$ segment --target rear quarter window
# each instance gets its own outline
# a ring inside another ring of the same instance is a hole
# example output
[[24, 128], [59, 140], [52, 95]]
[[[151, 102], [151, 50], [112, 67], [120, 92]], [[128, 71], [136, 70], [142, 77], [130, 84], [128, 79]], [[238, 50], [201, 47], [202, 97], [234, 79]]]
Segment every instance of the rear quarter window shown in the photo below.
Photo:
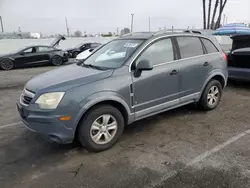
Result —
[[210, 53], [214, 53], [219, 52], [219, 51], [211, 41], [207, 39], [203, 38], [201, 38], [201, 40], [203, 43], [206, 49], [208, 54]]
[[202, 55], [204, 54], [204, 50], [201, 42], [199, 38], [197, 37], [193, 37], [185, 36], [183, 37], [176, 37], [180, 51], [181, 58], [188, 58], [197, 56]]

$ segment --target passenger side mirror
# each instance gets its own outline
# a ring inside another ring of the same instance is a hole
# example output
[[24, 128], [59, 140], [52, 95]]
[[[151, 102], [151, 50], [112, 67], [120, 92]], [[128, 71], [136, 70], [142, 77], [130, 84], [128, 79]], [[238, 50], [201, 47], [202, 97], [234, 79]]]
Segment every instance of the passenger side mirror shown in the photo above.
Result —
[[25, 55], [25, 53], [24, 52], [20, 52], [20, 55]]
[[136, 67], [136, 70], [139, 71], [148, 71], [153, 69], [153, 66], [152, 65], [148, 60], [144, 59], [142, 60], [140, 60]]

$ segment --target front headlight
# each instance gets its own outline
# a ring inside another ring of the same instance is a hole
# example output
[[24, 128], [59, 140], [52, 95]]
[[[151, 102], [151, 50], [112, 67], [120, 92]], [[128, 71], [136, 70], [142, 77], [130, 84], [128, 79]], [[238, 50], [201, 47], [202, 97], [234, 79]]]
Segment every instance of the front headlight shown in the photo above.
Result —
[[38, 104], [41, 109], [56, 109], [58, 105], [63, 97], [65, 93], [63, 92], [50, 92], [52, 93], [47, 93], [43, 94], [37, 99], [35, 103]]

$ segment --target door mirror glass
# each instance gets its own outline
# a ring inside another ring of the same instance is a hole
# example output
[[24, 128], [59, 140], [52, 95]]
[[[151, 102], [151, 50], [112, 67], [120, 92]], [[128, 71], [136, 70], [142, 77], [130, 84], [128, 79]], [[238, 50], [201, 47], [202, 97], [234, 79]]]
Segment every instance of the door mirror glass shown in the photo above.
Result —
[[142, 71], [146, 71], [154, 69], [153, 68], [152, 64], [147, 60], [145, 59], [141, 60], [140, 60], [136, 67], [136, 70]]

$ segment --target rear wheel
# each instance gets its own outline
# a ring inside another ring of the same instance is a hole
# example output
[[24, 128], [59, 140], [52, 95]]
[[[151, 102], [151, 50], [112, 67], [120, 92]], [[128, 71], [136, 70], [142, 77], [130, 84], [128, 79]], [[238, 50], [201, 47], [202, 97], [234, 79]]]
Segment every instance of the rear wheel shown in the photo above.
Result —
[[57, 55], [55, 56], [53, 56], [51, 60], [52, 64], [55, 66], [59, 66], [63, 64], [63, 58]]
[[4, 70], [10, 70], [14, 68], [14, 62], [12, 60], [8, 59], [2, 59], [0, 62], [0, 68]]
[[87, 113], [84, 118], [80, 123], [78, 131], [78, 139], [82, 146], [83, 146], [89, 151], [98, 152], [106, 150], [113, 146], [115, 144], [122, 134], [124, 129], [124, 120], [123, 116], [120, 111], [112, 106], [108, 105], [101, 105], [103, 106], [98, 106], [94, 108]]
[[204, 90], [202, 94], [201, 98], [199, 102], [199, 106], [204, 110], [211, 110], [215, 109], [218, 105], [221, 99], [222, 93], [222, 88], [221, 83], [217, 80], [211, 80], [207, 85]]

